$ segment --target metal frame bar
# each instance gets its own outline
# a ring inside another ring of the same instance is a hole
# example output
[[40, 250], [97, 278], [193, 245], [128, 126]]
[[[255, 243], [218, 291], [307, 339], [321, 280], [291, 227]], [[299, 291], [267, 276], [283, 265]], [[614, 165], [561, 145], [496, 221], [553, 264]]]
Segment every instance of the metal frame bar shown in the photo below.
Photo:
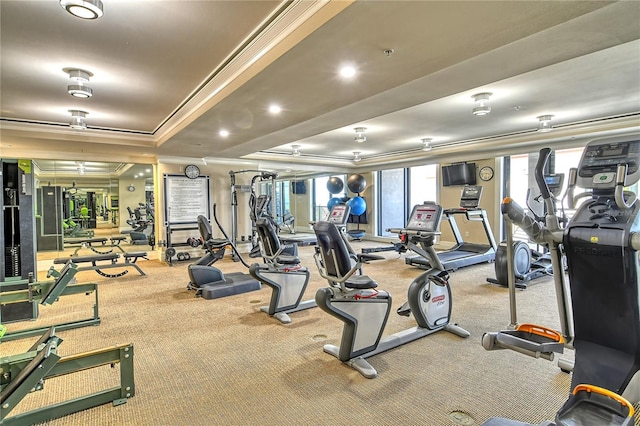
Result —
[[[133, 344], [123, 344], [60, 358], [46, 374], [42, 375], [42, 369], [36, 368], [22, 384], [8, 397], [7, 401], [14, 396], [21, 400], [24, 396], [19, 390], [29, 390], [33, 388], [31, 375], [36, 383], [43, 380], [106, 365], [120, 364], [120, 385], [115, 387], [76, 398], [36, 409], [10, 417], [4, 417], [7, 412], [3, 409], [0, 423], [7, 426], [18, 426], [29, 424], [39, 423], [111, 402], [115, 406], [126, 403], [128, 398], [135, 396], [133, 352]], [[58, 357], [48, 356], [54, 361]]]
[[[80, 284], [68, 285], [60, 295], [62, 296], [85, 293], [86, 294], [93, 292], [95, 296], [95, 303], [93, 307], [93, 316], [85, 319], [68, 322], [55, 325], [56, 330], [61, 331], [93, 325], [99, 325], [101, 321], [99, 314], [99, 309], [98, 286], [96, 283], [84, 283]], [[52, 283], [36, 283], [32, 285], [30, 289], [26, 289], [7, 292], [0, 292], [0, 305], [5, 304], [39, 300], [42, 296], [48, 292], [48, 287], [54, 284]], [[33, 328], [11, 332], [8, 332], [0, 338], [0, 342], [15, 340], [42, 334], [53, 325], [46, 325]], [[34, 287], [36, 287], [36, 291], [34, 293]]]

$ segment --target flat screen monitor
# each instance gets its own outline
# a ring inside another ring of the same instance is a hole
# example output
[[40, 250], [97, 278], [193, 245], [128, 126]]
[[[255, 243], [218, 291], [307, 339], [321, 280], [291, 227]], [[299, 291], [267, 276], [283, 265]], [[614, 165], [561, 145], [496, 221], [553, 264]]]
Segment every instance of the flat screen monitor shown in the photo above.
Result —
[[442, 180], [443, 186], [476, 185], [476, 167], [475, 163], [455, 163], [448, 166], [442, 166]]
[[291, 181], [291, 190], [293, 194], [306, 194], [306, 184], [304, 180], [302, 181]]

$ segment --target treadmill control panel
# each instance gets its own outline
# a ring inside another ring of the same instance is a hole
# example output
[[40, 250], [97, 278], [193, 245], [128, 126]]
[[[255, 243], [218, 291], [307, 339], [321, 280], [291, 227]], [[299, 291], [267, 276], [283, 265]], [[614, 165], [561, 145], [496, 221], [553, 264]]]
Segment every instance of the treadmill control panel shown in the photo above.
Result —
[[640, 179], [640, 136], [633, 137], [619, 137], [593, 140], [588, 144], [583, 153], [578, 170], [577, 183], [580, 187], [598, 189], [614, 189], [616, 182], [616, 171], [619, 164], [627, 164], [626, 186], [632, 185]]
[[460, 203], [460, 207], [464, 209], [473, 209], [478, 207], [479, 205], [483, 187], [476, 185], [467, 185], [463, 187], [461, 197]]
[[427, 203], [429, 204], [416, 205], [413, 209], [409, 220], [405, 229], [433, 232], [438, 230], [440, 220], [441, 220], [442, 209], [438, 204]]

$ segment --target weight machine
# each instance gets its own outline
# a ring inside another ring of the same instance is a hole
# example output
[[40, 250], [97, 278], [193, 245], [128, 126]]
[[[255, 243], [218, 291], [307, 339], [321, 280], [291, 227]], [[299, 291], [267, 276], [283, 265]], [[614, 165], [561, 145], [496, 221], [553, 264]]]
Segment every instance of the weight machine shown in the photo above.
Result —
[[[2, 404], [0, 412], [0, 424], [7, 426], [17, 426], [40, 423], [90, 408], [109, 403], [115, 406], [121, 405], [135, 395], [133, 350], [133, 344], [122, 344], [67, 356], [57, 355], [57, 347], [63, 340], [55, 335], [55, 327], [50, 327], [25, 353], [0, 358], [0, 369], [3, 373], [0, 377], [0, 400]], [[58, 377], [99, 367], [113, 367], [119, 363], [120, 384], [114, 387], [35, 409], [8, 417], [9, 413], [29, 394], [34, 391], [43, 391], [46, 379]]]
[[[250, 240], [252, 247], [251, 252], [259, 254], [259, 247], [257, 239], [256, 221], [260, 214], [257, 210], [258, 207], [268, 210], [268, 205], [273, 197], [275, 190], [275, 180], [278, 175], [274, 172], [255, 170], [242, 170], [238, 171], [229, 171], [231, 183], [231, 211], [232, 229], [231, 242], [235, 245], [238, 241], [238, 202], [237, 191], [245, 186], [236, 184], [236, 175], [247, 173], [258, 173], [253, 176], [249, 187], [250, 197], [249, 203], [250, 209], [250, 216], [252, 223], [252, 232]], [[271, 193], [268, 200], [262, 203], [262, 206], [258, 206], [258, 199], [256, 195], [256, 184], [262, 182], [271, 182]], [[234, 251], [231, 258], [235, 261], [240, 260]]]
[[[93, 307], [93, 316], [88, 318], [55, 325], [58, 330], [66, 330], [93, 325], [99, 325], [101, 321], [98, 312], [98, 285], [94, 283], [87, 283], [68, 285], [73, 279], [78, 271], [78, 266], [69, 259], [59, 273], [51, 268], [48, 273], [56, 278], [54, 280], [35, 282], [27, 281], [27, 289], [0, 292], [0, 306], [9, 306], [19, 303], [31, 303], [39, 302], [42, 306], [54, 303], [61, 296], [76, 294], [88, 294], [93, 293], [95, 297], [95, 303]], [[50, 326], [39, 327], [9, 332], [0, 337], [0, 342], [14, 340], [39, 335], [46, 331]], [[34, 318], [37, 318], [37, 306], [36, 304]], [[0, 323], [2, 323], [2, 315], [0, 310]]]

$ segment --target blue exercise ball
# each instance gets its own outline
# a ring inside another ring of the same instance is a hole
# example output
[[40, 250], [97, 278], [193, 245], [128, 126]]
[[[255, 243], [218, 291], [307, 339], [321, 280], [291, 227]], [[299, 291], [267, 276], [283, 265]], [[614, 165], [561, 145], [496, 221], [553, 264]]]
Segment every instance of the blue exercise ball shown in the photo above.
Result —
[[359, 215], [363, 214], [366, 210], [366, 203], [365, 199], [359, 196], [357, 196], [352, 198], [346, 203], [350, 206], [351, 214], [355, 215]]
[[358, 194], [364, 191], [366, 187], [366, 180], [363, 175], [358, 174], [354, 174], [349, 176], [347, 180], [347, 185], [350, 191]]
[[327, 187], [328, 191], [332, 194], [336, 194], [342, 192], [344, 187], [344, 183], [342, 179], [338, 177], [330, 177], [328, 181], [327, 182]]
[[335, 205], [339, 204], [343, 203], [342, 202], [341, 198], [337, 197], [333, 197], [328, 201], [327, 206], [328, 210], [331, 211], [331, 210]]

